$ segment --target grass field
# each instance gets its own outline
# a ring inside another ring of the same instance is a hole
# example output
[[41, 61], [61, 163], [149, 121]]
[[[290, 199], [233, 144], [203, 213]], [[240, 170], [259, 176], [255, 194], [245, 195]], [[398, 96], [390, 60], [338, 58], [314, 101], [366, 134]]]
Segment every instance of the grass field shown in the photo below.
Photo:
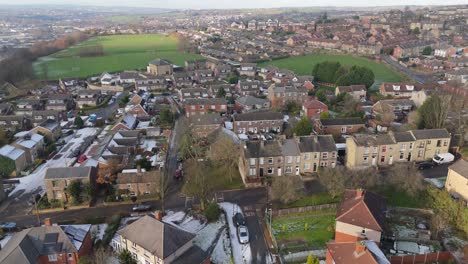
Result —
[[394, 82], [403, 81], [404, 77], [394, 71], [381, 63], [369, 60], [369, 59], [347, 55], [319, 54], [309, 54], [309, 55], [293, 57], [262, 63], [262, 66], [273, 65], [282, 69], [288, 69], [293, 71], [297, 74], [304, 75], [310, 75], [315, 64], [326, 61], [337, 61], [344, 65], [352, 66], [353, 65], [366, 66], [374, 72], [375, 76], [375, 82], [373, 86], [374, 90], [381, 82]]
[[[335, 215], [335, 210], [321, 210], [306, 213], [286, 215], [287, 216], [274, 217], [272, 224], [273, 232], [277, 241], [278, 245], [283, 245], [288, 248], [301, 247], [305, 246], [309, 248], [322, 248], [326, 246], [326, 242], [333, 237], [334, 233]], [[307, 222], [307, 231], [305, 226]]]
[[[182, 65], [185, 60], [200, 58], [200, 55], [184, 53], [177, 50], [178, 40], [173, 37], [156, 34], [145, 34], [141, 35], [120, 35], [96, 37], [82, 43], [46, 57], [41, 58], [33, 64], [36, 74], [39, 78], [55, 79], [69, 77], [85, 77], [100, 74], [105, 71], [111, 72], [116, 71], [138, 69], [145, 68], [148, 62], [156, 58], [164, 58], [169, 60], [178, 65]], [[79, 50], [85, 47], [93, 46], [102, 44], [104, 56], [90, 57], [78, 57]], [[47, 71], [47, 76], [43, 73]]]

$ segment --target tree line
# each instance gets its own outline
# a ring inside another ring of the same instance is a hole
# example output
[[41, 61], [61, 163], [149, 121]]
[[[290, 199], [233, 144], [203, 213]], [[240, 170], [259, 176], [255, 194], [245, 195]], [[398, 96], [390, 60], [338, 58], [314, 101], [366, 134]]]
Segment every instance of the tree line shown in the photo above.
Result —
[[371, 69], [363, 66], [359, 66], [355, 65], [350, 67], [341, 65], [339, 62], [334, 62], [327, 61], [316, 64], [314, 67], [312, 73], [315, 79], [316, 80], [321, 82], [332, 83], [337, 86], [364, 85], [368, 88], [374, 84], [375, 76]]

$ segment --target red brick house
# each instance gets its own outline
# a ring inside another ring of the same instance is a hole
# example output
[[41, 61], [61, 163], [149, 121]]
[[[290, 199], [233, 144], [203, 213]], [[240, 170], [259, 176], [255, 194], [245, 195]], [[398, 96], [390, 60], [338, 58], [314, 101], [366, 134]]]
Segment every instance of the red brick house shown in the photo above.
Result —
[[80, 258], [90, 254], [92, 250], [91, 228], [91, 224], [81, 225], [53, 225], [50, 219], [46, 218], [43, 226], [25, 229], [15, 234], [0, 252], [0, 263], [12, 264], [27, 263], [37, 263], [41, 264], [58, 263], [77, 264]]
[[191, 99], [191, 98], [186, 100], [185, 108], [186, 116], [189, 117], [196, 115], [202, 115], [210, 112], [214, 112], [223, 113], [227, 112], [227, 101], [223, 98], [207, 98]]
[[327, 243], [326, 264], [346, 264], [350, 263], [357, 264], [390, 264], [390, 261], [388, 260], [375, 242], [366, 240], [367, 241], [353, 242], [331, 242]]
[[302, 115], [308, 118], [311, 118], [316, 117], [322, 113], [327, 112], [328, 112], [328, 106], [322, 102], [314, 98], [310, 98], [302, 104]]

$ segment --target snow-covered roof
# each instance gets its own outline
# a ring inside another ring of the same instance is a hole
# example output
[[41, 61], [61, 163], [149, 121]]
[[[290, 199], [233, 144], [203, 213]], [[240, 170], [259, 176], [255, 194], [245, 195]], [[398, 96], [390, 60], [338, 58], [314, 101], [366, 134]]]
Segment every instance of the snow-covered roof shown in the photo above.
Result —
[[6, 157], [7, 157], [13, 160], [16, 160], [23, 155], [24, 155], [25, 152], [22, 150], [13, 146], [9, 145], [6, 145], [1, 148], [0, 149], [0, 155]]

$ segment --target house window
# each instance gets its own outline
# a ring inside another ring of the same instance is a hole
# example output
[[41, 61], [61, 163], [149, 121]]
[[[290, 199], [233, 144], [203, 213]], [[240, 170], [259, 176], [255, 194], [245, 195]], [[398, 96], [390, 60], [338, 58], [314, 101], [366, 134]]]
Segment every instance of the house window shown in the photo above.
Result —
[[308, 163], [304, 163], [304, 168], [305, 170], [309, 170], [310, 168], [310, 164]]
[[264, 164], [264, 159], [262, 156], [259, 160], [259, 164], [262, 165]]
[[321, 162], [320, 165], [322, 167], [327, 167], [328, 163], [326, 162]]
[[427, 140], [427, 144], [430, 145], [431, 144], [431, 140]]
[[67, 254], [69, 259], [72, 259], [73, 258], [73, 254], [71, 253], [69, 253]]
[[310, 156], [311, 158], [310, 153], [305, 153], [305, 158], [304, 156], [305, 160], [310, 160]]
[[373, 147], [373, 153], [377, 153], [378, 148], [377, 147]]
[[300, 163], [300, 156], [296, 156], [296, 163]]
[[385, 156], [381, 156], [381, 162], [384, 163], [385, 161]]
[[386, 146], [383, 146], [382, 148], [382, 152], [386, 152], [386, 148], [387, 150]]
[[318, 159], [318, 153], [314, 153], [314, 159]]
[[57, 261], [57, 255], [55, 254], [50, 254], [52, 255], [48, 255], [48, 260], [49, 262], [53, 262]]
[[249, 175], [251, 176], [255, 176], [256, 174], [256, 169], [254, 168], [250, 168], [249, 171]]
[[344, 133], [342, 134], [346, 133], [346, 127], [341, 127], [341, 133]]
[[271, 167], [270, 166], [267, 170], [268, 175], [269, 174], [273, 174], [273, 168]]
[[268, 164], [273, 164], [273, 158], [269, 158], [268, 160]]
[[286, 173], [292, 173], [292, 167], [291, 166], [287, 166], [286, 169]]
[[191, 109], [194, 110], [196, 109], [194, 104], [193, 106], [192, 104]]
[[418, 152], [418, 157], [422, 157], [423, 156], [423, 152], [424, 151], [420, 150]]
[[292, 156], [288, 156], [287, 158], [287, 162], [288, 164], [292, 163], [293, 159], [293, 157]]
[[410, 143], [409, 148], [411, 151], [413, 148], [413, 143]]
[[364, 154], [369, 154], [369, 147], [365, 147], [364, 150]]
[[446, 140], [444, 140], [443, 146], [448, 146], [448, 141]]
[[336, 158], [336, 152], [332, 152], [331, 154], [331, 158]]
[[404, 150], [402, 151], [406, 150], [406, 144], [402, 144], [401, 146], [401, 150]]
[[368, 161], [368, 157], [366, 156], [367, 157], [363, 157], [364, 164], [365, 163], [369, 162]]
[[437, 140], [437, 147], [441, 147], [442, 143], [442, 141], [441, 140]]
[[420, 142], [420, 148], [424, 148], [425, 145], [424, 142]]
[[132, 246], [135, 247], [138, 245], [134, 242], [132, 242]]
[[325, 152], [323, 153], [322, 154], [322, 159], [327, 159], [328, 158], [328, 154], [329, 153]]
[[55, 181], [52, 181], [52, 185], [53, 187], [57, 187], [58, 185], [57, 181], [53, 180]]
[[404, 158], [404, 152], [401, 152], [399, 158], [401, 160], [405, 159]]
[[255, 159], [253, 158], [250, 159], [250, 164], [251, 166], [255, 165]]

